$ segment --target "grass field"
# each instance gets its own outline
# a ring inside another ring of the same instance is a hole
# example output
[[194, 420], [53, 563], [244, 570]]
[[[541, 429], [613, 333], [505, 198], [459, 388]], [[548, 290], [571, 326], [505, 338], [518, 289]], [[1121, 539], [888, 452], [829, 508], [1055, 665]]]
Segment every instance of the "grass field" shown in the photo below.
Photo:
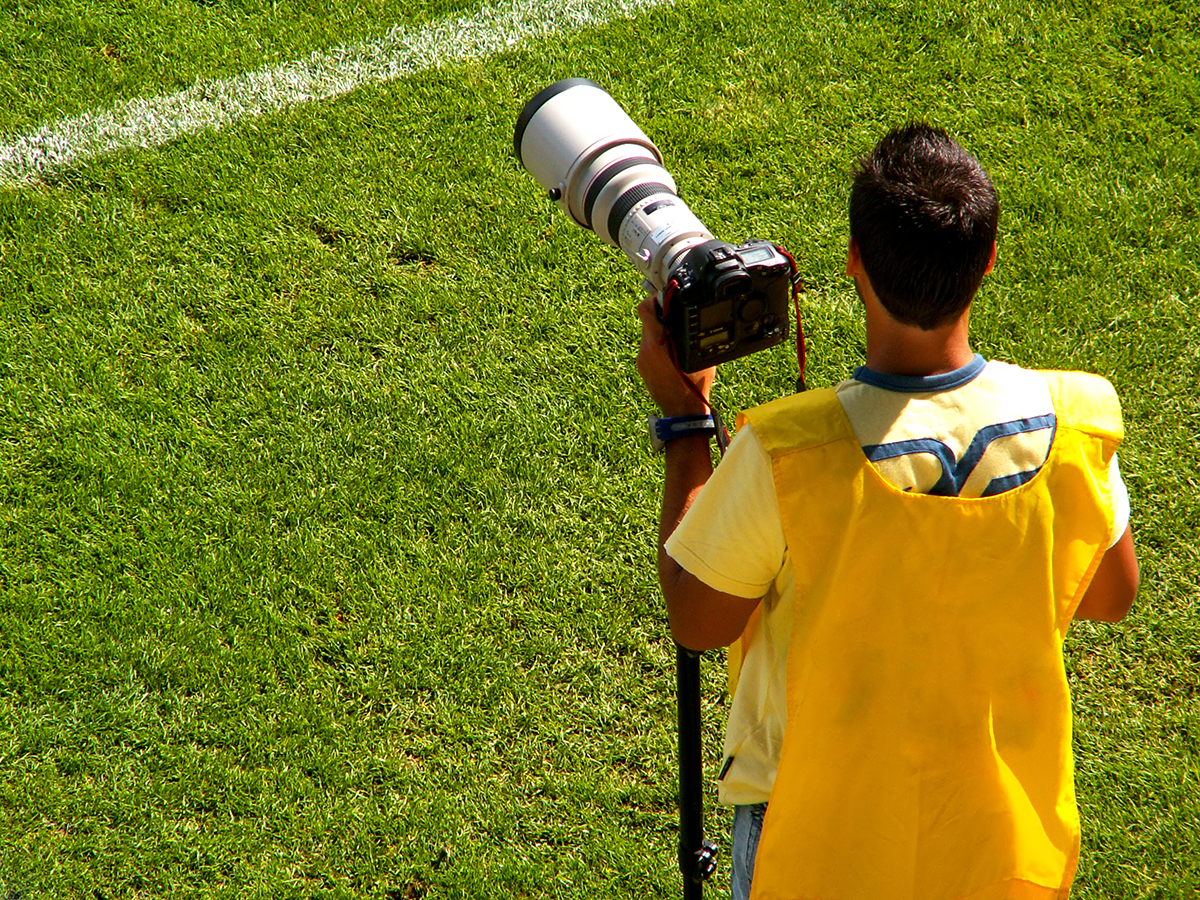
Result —
[[[779, 239], [800, 260], [813, 387], [837, 382], [862, 360], [862, 327], [851, 284], [842, 277], [848, 165], [893, 123], [926, 118], [958, 135], [992, 173], [1003, 202], [1000, 256], [972, 316], [977, 351], [1026, 365], [1097, 370], [1116, 384], [1129, 433], [1121, 452], [1142, 563], [1142, 596], [1126, 623], [1074, 627], [1069, 642], [1084, 849], [1075, 898], [1180, 900], [1200, 894], [1200, 588], [1200, 79], [1200, 14], [1191, 2], [994, 4], [853, 0], [704, 4], [689, 0], [595, 27], [142, 149], [96, 159], [0, 194], [0, 894], [10, 898], [289, 898], [676, 897], [673, 656], [652, 568], [661, 465], [643, 439], [647, 399], [635, 374], [637, 276], [616, 253], [565, 220], [511, 157], [512, 125], [525, 99], [558, 77], [590, 76], [608, 88], [661, 147], [690, 205], [721, 237]], [[0, 145], [52, 120], [242, 72], [474, 10], [460, 2], [0, 2]], [[716, 399], [729, 412], [791, 390], [796, 361], [781, 347], [723, 368]], [[725, 704], [719, 653], [704, 658], [707, 756], [714, 775]], [[709, 828], [727, 845], [728, 813], [715, 810]], [[724, 866], [710, 894], [728, 896]]]

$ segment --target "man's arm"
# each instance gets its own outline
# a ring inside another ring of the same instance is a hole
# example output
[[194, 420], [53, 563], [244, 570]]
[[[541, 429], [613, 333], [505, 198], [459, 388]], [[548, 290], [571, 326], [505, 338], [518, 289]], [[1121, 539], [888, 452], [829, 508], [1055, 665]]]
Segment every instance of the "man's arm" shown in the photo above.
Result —
[[[658, 541], [658, 575], [666, 602], [672, 635], [679, 644], [694, 650], [705, 650], [728, 645], [739, 637], [759, 599], [750, 600], [715, 590], [682, 568], [665, 550], [665, 543], [713, 472], [708, 437], [697, 435], [674, 439], [666, 445], [664, 490]], [[643, 326], [638, 358], [638, 371], [664, 417], [704, 414], [716, 369], [706, 369], [689, 376], [698, 394], [688, 388], [663, 344], [663, 331], [655, 310], [655, 300], [651, 297], [643, 301], [637, 310]]]
[[673, 637], [680, 644], [692, 650], [707, 650], [729, 645], [740, 636], [751, 614], [761, 598], [748, 599], [715, 590], [684, 569], [665, 551], [665, 543], [676, 528], [702, 486], [706, 483], [712, 472], [709, 444], [706, 437], [686, 437], [669, 442], [666, 449], [666, 471], [658, 544], [658, 575], [666, 602], [669, 622]]
[[1130, 610], [1137, 593], [1140, 575], [1131, 529], [1127, 527], [1121, 538], [1105, 553], [1095, 575], [1077, 609], [1073, 618], [1111, 622], [1121, 621]]

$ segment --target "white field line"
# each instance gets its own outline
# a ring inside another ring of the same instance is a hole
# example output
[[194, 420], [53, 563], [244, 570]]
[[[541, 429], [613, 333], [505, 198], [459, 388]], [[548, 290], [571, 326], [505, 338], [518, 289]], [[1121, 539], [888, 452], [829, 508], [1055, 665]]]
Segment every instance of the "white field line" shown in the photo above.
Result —
[[219, 80], [198, 79], [193, 86], [172, 95], [128, 100], [107, 109], [56, 120], [0, 146], [0, 187], [28, 183], [88, 159], [129, 149], [155, 147], [188, 133], [216, 129], [275, 110], [341, 95], [368, 83], [388, 81], [453, 62], [493, 55], [527, 42], [638, 14], [639, 10], [669, 3], [673, 0], [509, 0], [467, 14], [437, 21], [414, 31], [398, 24], [381, 38], [314, 53], [305, 58]]

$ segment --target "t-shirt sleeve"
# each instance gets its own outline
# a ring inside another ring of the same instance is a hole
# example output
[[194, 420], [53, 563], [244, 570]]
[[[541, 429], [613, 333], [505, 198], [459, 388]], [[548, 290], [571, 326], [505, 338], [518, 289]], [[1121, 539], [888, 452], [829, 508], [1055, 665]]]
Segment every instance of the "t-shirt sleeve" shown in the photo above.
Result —
[[1109, 548], [1115, 545], [1123, 535], [1129, 525], [1131, 512], [1128, 491], [1120, 472], [1116, 454], [1114, 452], [1110, 465], [1108, 476], [1114, 511], [1114, 519], [1113, 532], [1110, 538]]
[[749, 424], [744, 424], [730, 444], [723, 459], [665, 545], [666, 552], [687, 571], [716, 590], [746, 598], [757, 598], [765, 595], [783, 566], [786, 550], [770, 457]]

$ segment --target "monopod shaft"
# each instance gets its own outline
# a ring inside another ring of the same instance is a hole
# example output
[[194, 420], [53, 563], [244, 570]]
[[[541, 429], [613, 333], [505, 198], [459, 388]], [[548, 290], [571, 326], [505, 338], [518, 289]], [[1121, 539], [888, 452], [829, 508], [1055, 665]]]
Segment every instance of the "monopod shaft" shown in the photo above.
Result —
[[703, 891], [703, 881], [711, 875], [715, 867], [715, 846], [703, 838], [703, 789], [700, 678], [699, 670], [700, 654], [676, 644], [678, 725], [680, 830], [679, 835], [679, 865], [682, 876], [684, 900], [701, 900]]

